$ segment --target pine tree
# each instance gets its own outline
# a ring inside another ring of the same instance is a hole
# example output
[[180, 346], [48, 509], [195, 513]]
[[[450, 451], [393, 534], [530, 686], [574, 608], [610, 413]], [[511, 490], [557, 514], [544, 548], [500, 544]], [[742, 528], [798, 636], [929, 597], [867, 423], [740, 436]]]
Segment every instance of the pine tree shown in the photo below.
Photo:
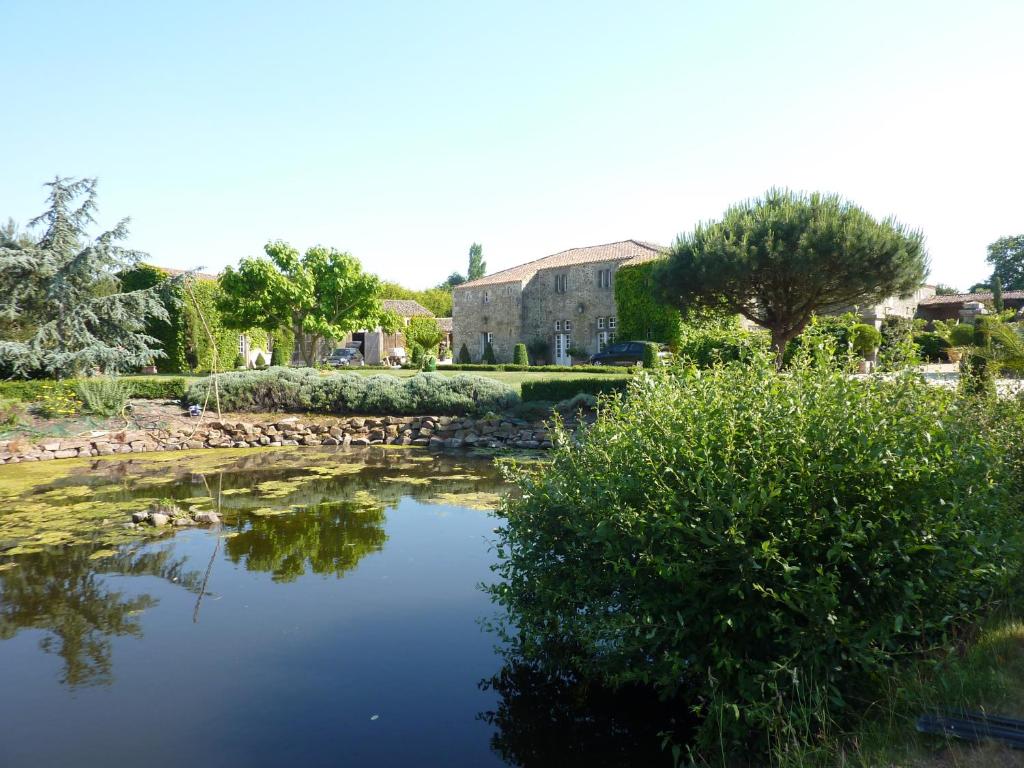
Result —
[[117, 274], [134, 266], [145, 254], [116, 245], [128, 235], [127, 219], [91, 240], [87, 232], [96, 208], [96, 179], [56, 178], [49, 185], [49, 208], [29, 224], [44, 228], [38, 239], [0, 242], [0, 368], [21, 376], [45, 374], [62, 377], [101, 371], [108, 373], [133, 369], [148, 364], [165, 353], [156, 348], [158, 340], [143, 333], [148, 319], [168, 320], [158, 287], [122, 293]]

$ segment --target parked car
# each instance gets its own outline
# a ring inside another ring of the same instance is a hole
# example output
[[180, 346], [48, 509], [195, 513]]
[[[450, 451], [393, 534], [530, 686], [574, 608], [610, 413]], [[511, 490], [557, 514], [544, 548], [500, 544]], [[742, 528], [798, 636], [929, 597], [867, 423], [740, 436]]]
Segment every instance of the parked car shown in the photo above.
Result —
[[[602, 352], [592, 355], [587, 362], [592, 365], [642, 365], [644, 352], [644, 342], [636, 341], [618, 342], [611, 345]], [[659, 349], [658, 356], [663, 361], [671, 356], [663, 344]]]
[[325, 360], [325, 364], [332, 367], [339, 367], [360, 366], [364, 365], [364, 360], [360, 351], [354, 347], [336, 348]]

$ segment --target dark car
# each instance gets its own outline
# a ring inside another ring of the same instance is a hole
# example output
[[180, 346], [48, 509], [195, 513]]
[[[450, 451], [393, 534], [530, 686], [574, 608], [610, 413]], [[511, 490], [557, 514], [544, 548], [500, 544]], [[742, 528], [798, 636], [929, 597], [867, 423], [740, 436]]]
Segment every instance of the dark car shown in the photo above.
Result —
[[363, 357], [359, 350], [353, 347], [337, 348], [326, 358], [325, 362], [328, 366], [337, 367], [362, 366], [364, 363]]
[[[601, 352], [590, 357], [588, 363], [594, 365], [639, 365], [643, 364], [644, 342], [634, 341], [614, 343]], [[666, 358], [670, 355], [662, 346], [658, 354], [659, 358]]]

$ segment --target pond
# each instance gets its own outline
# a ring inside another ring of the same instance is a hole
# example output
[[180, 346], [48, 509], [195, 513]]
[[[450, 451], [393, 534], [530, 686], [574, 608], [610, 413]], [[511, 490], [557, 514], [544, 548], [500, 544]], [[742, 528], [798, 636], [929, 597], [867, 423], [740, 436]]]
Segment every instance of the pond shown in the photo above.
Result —
[[[591, 696], [592, 692], [508, 663], [483, 625], [495, 612], [479, 583], [491, 580], [493, 508], [507, 489], [490, 459], [402, 450], [269, 449], [145, 455], [122, 459], [9, 466], [0, 471], [0, 765], [280, 766], [289, 765], [455, 766], [581, 764], [614, 764], [640, 740], [646, 747], [657, 734], [647, 718], [627, 722], [640, 703]], [[220, 514], [222, 526], [169, 530], [124, 528], [131, 513], [156, 501]]]

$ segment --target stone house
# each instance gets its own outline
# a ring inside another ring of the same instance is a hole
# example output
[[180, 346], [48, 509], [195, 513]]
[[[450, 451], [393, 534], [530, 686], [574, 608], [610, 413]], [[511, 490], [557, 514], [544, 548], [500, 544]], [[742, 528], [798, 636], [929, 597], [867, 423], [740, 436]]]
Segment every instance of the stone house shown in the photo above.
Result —
[[453, 350], [456, 356], [464, 343], [473, 361], [481, 361], [487, 343], [491, 344], [498, 362], [511, 362], [515, 344], [542, 340], [548, 349], [548, 361], [565, 366], [571, 363], [570, 349], [593, 354], [601, 350], [614, 339], [617, 323], [613, 285], [616, 271], [622, 266], [642, 263], [665, 256], [667, 248], [636, 240], [625, 241], [567, 250], [511, 268], [456, 286], [453, 291]]
[[[379, 365], [387, 360], [397, 348], [405, 349], [407, 345], [404, 335], [401, 331], [391, 334], [386, 332], [379, 326], [374, 329], [363, 329], [348, 335], [341, 346], [355, 342], [359, 344], [366, 364]], [[385, 299], [381, 302], [384, 310], [393, 312], [401, 318], [404, 325], [408, 326], [410, 319], [417, 316], [434, 317], [433, 313], [414, 300], [400, 299]]]
[[[972, 316], [977, 313], [977, 305], [992, 307], [994, 295], [990, 292], [977, 292], [946, 295], [933, 295], [922, 300], [917, 307], [916, 317], [931, 323], [936, 320], [955, 321], [966, 319], [966, 315]], [[1003, 293], [1003, 301], [1004, 309], [1015, 310], [1024, 317], [1024, 291], [1009, 290]]]

